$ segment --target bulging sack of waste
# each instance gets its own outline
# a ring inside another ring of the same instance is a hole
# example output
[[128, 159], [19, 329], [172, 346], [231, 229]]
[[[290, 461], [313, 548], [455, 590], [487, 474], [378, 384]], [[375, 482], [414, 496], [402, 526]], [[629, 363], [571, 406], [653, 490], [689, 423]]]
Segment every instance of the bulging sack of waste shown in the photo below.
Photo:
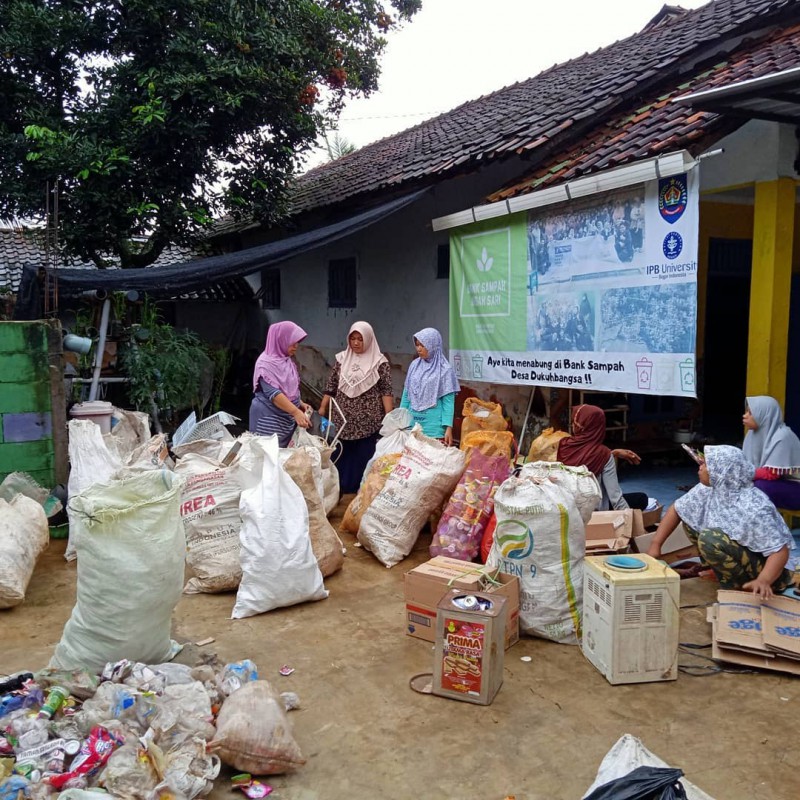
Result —
[[361, 481], [362, 486], [367, 478], [376, 459], [383, 456], [402, 452], [407, 442], [415, 430], [421, 431], [421, 426], [414, 424], [410, 409], [405, 408], [397, 408], [385, 415], [379, 432], [380, 436], [376, 444], [375, 451], [371, 459], [367, 462]]
[[498, 403], [481, 400], [477, 398], [467, 398], [463, 405], [461, 434], [462, 438], [475, 431], [484, 430], [504, 431], [508, 429], [508, 424], [502, 413], [502, 406]]
[[375, 459], [358, 492], [346, 509], [341, 525], [341, 529], [353, 534], [357, 534], [363, 515], [374, 499], [383, 488], [390, 474], [403, 455], [399, 452], [380, 456]]
[[422, 529], [433, 512], [440, 508], [453, 491], [464, 469], [466, 460], [465, 454], [456, 448], [446, 446], [416, 431], [407, 444], [399, 461], [387, 479], [384, 486], [363, 515], [358, 533], [358, 541], [388, 567], [394, 566], [410, 553]]
[[304, 764], [305, 760], [291, 732], [291, 724], [287, 716], [282, 698], [267, 681], [255, 681], [244, 685], [225, 700], [217, 718], [217, 732], [209, 747], [210, 751], [217, 753], [223, 762], [238, 770], [256, 775], [280, 774], [294, 771]]
[[86, 668], [99, 672], [106, 663], [126, 659], [158, 664], [171, 657], [170, 625], [172, 612], [180, 597], [184, 573], [185, 539], [179, 511], [181, 479], [169, 471], [150, 471], [125, 480], [95, 485], [69, 500], [71, 524], [77, 526], [77, 601], [50, 663], [52, 668], [68, 670]]
[[261, 460], [260, 481], [254, 486], [243, 490], [240, 501], [240, 511], [243, 521], [240, 535], [242, 576], [232, 615], [234, 619], [256, 615], [280, 607], [326, 598], [328, 593], [323, 584], [323, 577], [313, 552], [310, 539], [308, 510], [302, 492], [279, 463], [278, 437], [273, 436], [256, 437], [254, 445]]
[[585, 466], [567, 466], [559, 462], [550, 462], [542, 461], [525, 464], [520, 471], [520, 477], [533, 479], [540, 478], [545, 478], [564, 489], [575, 501], [578, 509], [585, 526], [601, 501], [601, 491], [599, 483], [595, 475]]
[[49, 543], [49, 533], [47, 516], [41, 504], [23, 494], [19, 494], [9, 502], [0, 498], [0, 608], [10, 608], [23, 602], [29, 581], [33, 573], [37, 559]]
[[544, 478], [511, 477], [500, 486], [495, 496], [496, 529], [488, 563], [505, 573], [517, 576], [520, 581], [520, 632], [568, 644], [577, 644], [580, 636], [582, 609], [583, 562], [585, 551], [585, 527], [573, 497], [563, 488]]
[[335, 530], [328, 520], [323, 503], [315, 481], [315, 466], [321, 475], [321, 457], [317, 448], [304, 447], [281, 450], [281, 465], [301, 491], [306, 503], [309, 521], [309, 530], [312, 549], [323, 577], [327, 577], [342, 568], [344, 561], [343, 545]]
[[546, 428], [532, 441], [527, 458], [527, 462], [535, 462], [539, 461], [550, 462], [557, 461], [557, 457], [558, 445], [561, 439], [568, 437], [569, 433], [565, 431], [559, 431], [552, 427]]
[[294, 433], [291, 447], [296, 447], [300, 448], [309, 447], [316, 449], [320, 455], [319, 469], [315, 469], [315, 477], [319, 486], [326, 515], [330, 514], [338, 504], [340, 496], [340, 480], [338, 470], [333, 460], [334, 448], [329, 445], [325, 439], [311, 434], [303, 428], [297, 427]]

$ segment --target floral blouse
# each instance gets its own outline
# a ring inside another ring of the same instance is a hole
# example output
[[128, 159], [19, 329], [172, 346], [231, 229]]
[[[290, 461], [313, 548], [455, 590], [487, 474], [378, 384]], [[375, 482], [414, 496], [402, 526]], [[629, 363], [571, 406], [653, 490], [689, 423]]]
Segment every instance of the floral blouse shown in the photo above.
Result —
[[[351, 398], [343, 394], [338, 388], [340, 372], [340, 365], [337, 360], [329, 376], [324, 393], [333, 397], [342, 410], [347, 422], [341, 433], [341, 439], [346, 440], [362, 439], [377, 433], [381, 426], [385, 413], [382, 400], [383, 395], [393, 397], [390, 365], [386, 361], [378, 366], [379, 381], [356, 398]], [[338, 428], [343, 422], [331, 405], [330, 419]]]

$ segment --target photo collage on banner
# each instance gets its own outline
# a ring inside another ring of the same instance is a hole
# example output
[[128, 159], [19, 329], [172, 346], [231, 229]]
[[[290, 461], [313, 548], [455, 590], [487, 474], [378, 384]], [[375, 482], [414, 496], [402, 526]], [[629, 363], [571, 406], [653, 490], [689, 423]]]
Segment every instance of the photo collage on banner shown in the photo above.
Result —
[[694, 397], [697, 302], [698, 212], [698, 169], [691, 172], [508, 217], [466, 226], [451, 234], [450, 355], [457, 373], [461, 379], [506, 384], [570, 387], [593, 390]]

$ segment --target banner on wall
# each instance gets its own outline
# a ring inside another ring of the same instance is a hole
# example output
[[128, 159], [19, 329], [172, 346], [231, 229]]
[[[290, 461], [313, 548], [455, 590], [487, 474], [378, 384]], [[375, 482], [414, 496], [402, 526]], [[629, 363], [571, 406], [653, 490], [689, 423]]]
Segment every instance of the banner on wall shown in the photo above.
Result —
[[695, 354], [697, 305], [698, 209], [698, 169], [686, 173], [545, 208], [466, 226], [451, 235], [450, 326], [450, 356], [457, 375], [464, 380], [517, 385], [534, 385], [657, 395], [696, 396]]

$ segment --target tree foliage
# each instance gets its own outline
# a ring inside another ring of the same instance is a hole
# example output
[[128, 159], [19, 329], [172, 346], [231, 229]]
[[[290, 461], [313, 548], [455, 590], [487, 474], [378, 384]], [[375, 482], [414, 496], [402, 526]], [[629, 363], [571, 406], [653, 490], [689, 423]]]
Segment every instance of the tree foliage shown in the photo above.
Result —
[[171, 243], [190, 245], [215, 214], [254, 215], [269, 223], [285, 214], [288, 183], [300, 155], [337, 114], [346, 96], [370, 94], [377, 86], [379, 56], [385, 44], [384, 32], [417, 12], [421, 0], [120, 0], [116, 2], [78, 2], [74, 0], [0, 0], [0, 217], [42, 217], [46, 183], [59, 182], [60, 236], [67, 252], [104, 266], [104, 253], [118, 257], [123, 266], [147, 266]]

